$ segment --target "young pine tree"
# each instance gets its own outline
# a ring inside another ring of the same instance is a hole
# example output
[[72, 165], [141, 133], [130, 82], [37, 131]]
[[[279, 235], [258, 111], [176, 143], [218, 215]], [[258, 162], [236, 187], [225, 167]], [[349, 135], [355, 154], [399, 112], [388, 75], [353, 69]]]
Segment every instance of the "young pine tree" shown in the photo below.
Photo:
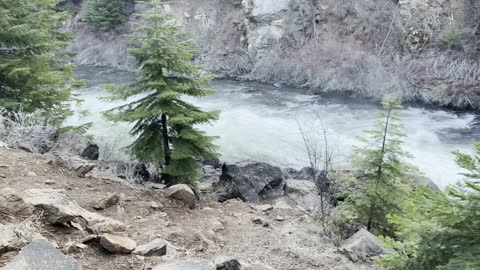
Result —
[[191, 62], [194, 55], [193, 45], [178, 29], [173, 23], [170, 15], [164, 13], [161, 1], [141, 2], [151, 9], [145, 14], [140, 16], [142, 21], [137, 24], [131, 39], [137, 46], [130, 51], [136, 62], [140, 77], [136, 82], [118, 87], [109, 87], [112, 94], [111, 100], [128, 100], [129, 103], [107, 112], [107, 117], [114, 121], [126, 121], [134, 124], [131, 134], [137, 137], [133, 144], [128, 147], [132, 156], [140, 160], [164, 165], [163, 173], [167, 183], [185, 182], [190, 183], [197, 179], [198, 160], [216, 157], [216, 147], [213, 143], [213, 138], [194, 127], [199, 124], [208, 123], [218, 118], [219, 111], [206, 112], [182, 99], [183, 96], [201, 97], [213, 93], [204, 87], [209, 78], [196, 76], [200, 68]]
[[356, 217], [357, 221], [366, 225], [369, 231], [376, 231], [377, 233], [391, 235], [391, 227], [387, 221], [387, 215], [398, 212], [400, 204], [411, 186], [408, 180], [407, 175], [410, 169], [401, 159], [409, 156], [401, 148], [402, 139], [405, 135], [402, 133], [397, 114], [400, 107], [394, 100], [390, 100], [383, 103], [384, 111], [377, 111], [376, 129], [366, 132], [369, 137], [361, 140], [365, 143], [365, 148], [356, 148], [353, 165], [357, 169], [365, 173], [365, 177], [358, 181], [359, 190], [348, 197], [346, 204], [342, 206], [350, 210]]
[[64, 63], [68, 55], [59, 51], [68, 46], [71, 35], [63, 30], [60, 22], [65, 19], [66, 13], [59, 13], [54, 10], [60, 0], [0, 0], [0, 107], [4, 107], [8, 111], [22, 110], [28, 112], [39, 110], [44, 111], [50, 122], [58, 124], [70, 113], [69, 106], [66, 102], [70, 100], [69, 84], [73, 82], [72, 78], [74, 65]]
[[475, 157], [456, 152], [456, 161], [458, 165], [470, 173], [463, 174], [471, 179], [460, 186], [451, 186], [444, 192], [422, 188], [417, 189], [409, 195], [408, 199], [402, 206], [402, 212], [389, 218], [395, 227], [396, 233], [402, 241], [395, 242], [392, 238], [385, 241], [395, 248], [396, 252], [379, 258], [378, 265], [383, 269], [414, 270], [433, 270], [480, 269], [480, 217], [479, 213], [480, 205], [480, 162], [480, 143], [475, 144], [477, 153]]
[[102, 31], [107, 31], [114, 30], [118, 26], [124, 23], [127, 18], [126, 9], [126, 4], [125, 0], [88, 0], [82, 5], [81, 15], [82, 19], [91, 25]]

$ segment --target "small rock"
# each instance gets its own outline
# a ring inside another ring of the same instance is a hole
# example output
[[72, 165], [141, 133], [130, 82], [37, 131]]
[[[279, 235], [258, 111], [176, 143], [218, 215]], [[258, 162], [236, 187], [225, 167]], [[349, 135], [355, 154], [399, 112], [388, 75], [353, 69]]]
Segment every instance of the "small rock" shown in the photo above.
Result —
[[178, 184], [180, 185], [175, 185], [168, 188], [167, 193], [167, 197], [184, 202], [185, 203], [190, 206], [191, 209], [195, 208], [196, 202], [196, 198], [194, 193], [191, 188], [187, 185], [183, 184]]
[[72, 243], [72, 244], [67, 246], [64, 250], [67, 254], [74, 253], [78, 251], [87, 249], [88, 247], [88, 246], [82, 243]]
[[225, 228], [223, 224], [219, 221], [218, 220], [214, 220], [211, 224], [211, 229], [215, 232], [221, 231], [226, 229]]
[[273, 210], [273, 206], [269, 204], [265, 204], [263, 205], [250, 205], [250, 206], [252, 209], [261, 211], [266, 212]]
[[151, 242], [145, 245], [141, 245], [136, 248], [133, 252], [133, 254], [144, 256], [162, 256], [166, 255], [167, 251], [167, 243], [165, 240], [161, 239], [156, 239]]
[[124, 196], [123, 194], [115, 193], [114, 194], [110, 194], [96, 203], [96, 205], [92, 207], [96, 210], [104, 210], [113, 206], [119, 204], [123, 201]]
[[35, 177], [38, 175], [36, 173], [32, 172], [28, 172], [27, 175], [29, 177]]
[[189, 260], [185, 260], [166, 263], [163, 263], [152, 268], [154, 269], [151, 270], [216, 270], [216, 267], [214, 265], [207, 261], [198, 259], [193, 259]]
[[46, 180], [44, 183], [44, 184], [49, 185], [54, 185], [55, 183], [55, 181], [51, 180]]
[[5, 174], [0, 174], [0, 178], [6, 178]]
[[148, 204], [149, 208], [151, 208], [155, 210], [159, 210], [159, 209], [163, 208], [163, 205], [156, 202], [149, 202]]
[[263, 224], [263, 220], [259, 218], [256, 218], [252, 220], [253, 223], [257, 225], [262, 225]]
[[22, 249], [14, 259], [1, 269], [4, 270], [81, 270], [80, 264], [70, 257], [57, 250], [53, 244], [45, 240], [37, 240]]
[[277, 216], [276, 219], [278, 221], [284, 221], [285, 220], [284, 217], [280, 216]]
[[137, 246], [137, 244], [132, 239], [125, 237], [108, 234], [104, 234], [100, 239], [100, 245], [107, 250], [113, 253], [119, 253], [128, 254], [132, 252]]

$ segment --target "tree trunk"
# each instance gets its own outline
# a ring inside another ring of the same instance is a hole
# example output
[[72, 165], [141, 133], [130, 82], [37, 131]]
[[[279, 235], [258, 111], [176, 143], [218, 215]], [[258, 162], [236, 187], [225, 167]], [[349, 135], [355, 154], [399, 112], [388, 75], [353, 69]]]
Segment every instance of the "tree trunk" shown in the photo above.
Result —
[[[170, 165], [171, 161], [171, 156], [169, 144], [168, 130], [167, 121], [167, 116], [163, 113], [161, 117], [162, 127], [162, 132], [164, 152], [164, 166], [166, 167]], [[163, 173], [162, 174], [162, 179], [164, 179], [166, 184], [168, 185], [171, 180], [171, 176], [167, 174]]]

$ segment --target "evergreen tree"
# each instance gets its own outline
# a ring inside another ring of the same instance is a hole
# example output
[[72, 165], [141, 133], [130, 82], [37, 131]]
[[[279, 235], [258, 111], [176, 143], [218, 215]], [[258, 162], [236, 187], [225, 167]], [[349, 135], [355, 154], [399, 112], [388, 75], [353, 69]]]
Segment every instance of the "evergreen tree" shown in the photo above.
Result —
[[63, 30], [60, 22], [65, 19], [66, 13], [58, 13], [54, 9], [60, 0], [0, 0], [0, 106], [5, 108], [9, 111], [21, 110], [31, 112], [42, 109], [52, 122], [58, 123], [70, 113], [69, 106], [66, 102], [70, 99], [70, 91], [67, 86], [72, 82], [73, 65], [64, 63], [68, 55], [58, 51], [68, 45], [71, 35]]
[[390, 235], [392, 232], [390, 224], [387, 221], [387, 215], [398, 211], [400, 204], [411, 186], [407, 176], [411, 168], [401, 160], [409, 155], [401, 149], [401, 139], [406, 135], [401, 132], [401, 126], [397, 114], [400, 107], [394, 100], [390, 100], [383, 103], [384, 110], [377, 113], [376, 129], [365, 132], [370, 136], [366, 139], [361, 139], [366, 146], [363, 148], [356, 148], [353, 164], [355, 168], [365, 173], [365, 176], [358, 181], [357, 186], [359, 190], [349, 195], [346, 202], [340, 207], [344, 210], [350, 211], [357, 221], [366, 225], [369, 231], [376, 230], [377, 233]]
[[218, 118], [219, 111], [206, 112], [182, 99], [183, 96], [201, 97], [213, 93], [203, 87], [210, 77], [197, 77], [200, 68], [191, 62], [195, 53], [192, 42], [186, 39], [185, 34], [179, 32], [178, 28], [173, 24], [171, 15], [164, 13], [161, 1], [155, 0], [151, 2], [140, 2], [151, 9], [145, 14], [140, 16], [140, 23], [134, 24], [136, 29], [131, 37], [132, 42], [138, 46], [130, 50], [136, 62], [140, 77], [136, 82], [118, 87], [110, 87], [111, 100], [129, 100], [129, 103], [107, 112], [107, 117], [114, 121], [126, 121], [134, 124], [131, 134], [137, 138], [129, 148], [131, 155], [140, 160], [165, 165], [163, 172], [168, 184], [179, 182], [185, 182], [190, 183], [198, 177], [197, 172], [199, 168], [198, 160], [215, 157], [216, 146], [211, 142], [215, 139], [194, 127], [199, 124], [208, 123]]
[[453, 47], [459, 44], [460, 42], [461, 37], [460, 30], [457, 25], [453, 22], [450, 22], [440, 34], [440, 41], [441, 41], [450, 47]]
[[446, 189], [445, 193], [425, 188], [420, 188], [413, 192], [402, 206], [402, 212], [389, 218], [396, 228], [397, 234], [402, 241], [395, 242], [392, 238], [385, 241], [395, 248], [397, 252], [379, 258], [378, 263], [381, 268], [388, 269], [415, 270], [431, 270], [442, 269], [446, 270], [467, 269], [480, 269], [480, 217], [479, 213], [480, 207], [480, 164], [480, 143], [475, 143], [477, 155], [475, 157], [455, 152], [457, 165], [470, 172], [465, 174], [470, 180], [459, 186], [452, 186]]
[[124, 23], [127, 18], [126, 9], [126, 5], [125, 0], [87, 0], [82, 7], [81, 14], [81, 18], [89, 24], [103, 31], [109, 31], [114, 29], [118, 26]]

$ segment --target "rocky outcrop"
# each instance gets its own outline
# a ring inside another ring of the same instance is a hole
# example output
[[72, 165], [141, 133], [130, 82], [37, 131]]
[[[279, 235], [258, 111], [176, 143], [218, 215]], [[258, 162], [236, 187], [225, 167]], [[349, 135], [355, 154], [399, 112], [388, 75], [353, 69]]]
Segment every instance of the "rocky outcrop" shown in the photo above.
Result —
[[216, 270], [216, 267], [211, 263], [207, 261], [203, 260], [197, 260], [191, 259], [193, 260], [186, 260], [173, 262], [165, 263], [156, 266], [151, 270]]
[[119, 221], [93, 213], [79, 206], [69, 195], [65, 190], [57, 189], [29, 189], [20, 194], [20, 196], [26, 203], [44, 211], [47, 219], [51, 224], [66, 224], [74, 222], [79, 224], [86, 223], [87, 228], [94, 232], [103, 232], [122, 231], [126, 229], [126, 225]]
[[250, 201], [254, 202], [263, 199], [271, 198], [284, 195], [285, 180], [281, 169], [277, 167], [268, 164], [255, 162], [245, 162], [234, 165], [224, 165], [222, 175], [219, 182], [214, 187], [215, 193], [219, 200], [219, 201], [223, 201], [234, 198], [239, 198], [244, 201]]
[[340, 248], [340, 251], [348, 257], [354, 262], [368, 262], [374, 257], [384, 254], [393, 252], [391, 250], [387, 249], [382, 245], [380, 241], [377, 237], [366, 230], [362, 228], [361, 230], [348, 239], [343, 244]]
[[15, 259], [2, 268], [0, 268], [2, 270], [80, 270], [82, 269], [79, 263], [72, 258], [65, 255], [54, 247], [53, 243], [43, 240], [37, 240], [22, 249]]
[[70, 132], [59, 135], [54, 145], [50, 151], [55, 152], [66, 154], [74, 155], [89, 160], [98, 160], [99, 156], [99, 146], [89, 140], [85, 137], [79, 134]]

